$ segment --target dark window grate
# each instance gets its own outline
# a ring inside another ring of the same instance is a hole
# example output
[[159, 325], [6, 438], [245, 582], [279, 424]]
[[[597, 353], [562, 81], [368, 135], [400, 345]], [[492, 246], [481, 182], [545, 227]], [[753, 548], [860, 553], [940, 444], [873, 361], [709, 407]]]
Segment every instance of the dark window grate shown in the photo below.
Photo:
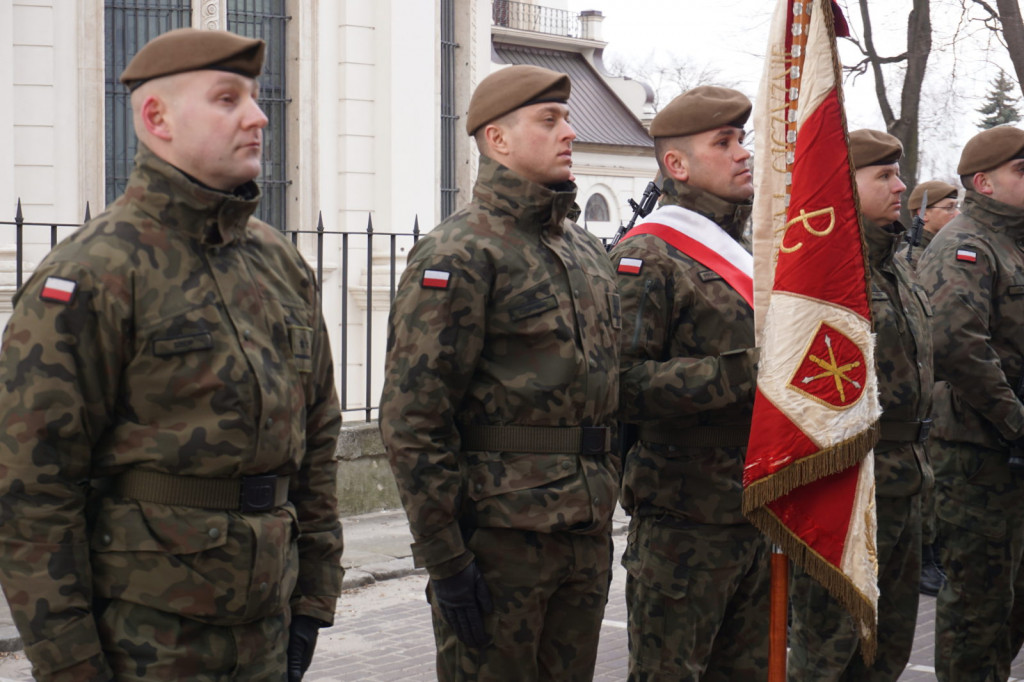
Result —
[[259, 180], [263, 195], [256, 216], [280, 230], [287, 230], [287, 198], [289, 182], [287, 170], [287, 109], [289, 102], [286, 77], [287, 56], [286, 51], [286, 28], [290, 18], [285, 11], [285, 0], [227, 0], [227, 29], [235, 33], [264, 40], [266, 44], [265, 62], [259, 79], [260, 89], [259, 103], [270, 121], [264, 131], [262, 174]]
[[134, 159], [137, 143], [133, 128], [129, 91], [119, 81], [120, 74], [141, 46], [154, 37], [173, 29], [191, 25], [192, 10], [190, 0], [137, 0], [130, 2], [107, 1], [104, 6], [105, 20], [105, 175], [106, 201], [110, 203], [124, 192]]
[[454, 38], [454, 0], [441, 0], [440, 42], [441, 72], [441, 144], [440, 148], [441, 160], [440, 195], [442, 220], [455, 211], [458, 188], [456, 184], [456, 141], [458, 115], [455, 110], [455, 56], [457, 45]]

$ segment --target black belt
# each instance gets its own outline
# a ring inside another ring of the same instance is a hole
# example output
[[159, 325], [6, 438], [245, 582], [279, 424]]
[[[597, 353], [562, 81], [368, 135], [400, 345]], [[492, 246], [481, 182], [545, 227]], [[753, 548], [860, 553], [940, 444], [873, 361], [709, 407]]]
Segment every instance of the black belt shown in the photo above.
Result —
[[880, 441], [906, 442], [917, 442], [922, 443], [926, 441], [933, 424], [933, 419], [906, 422], [880, 421]]
[[750, 429], [749, 425], [713, 426], [671, 427], [648, 425], [640, 425], [639, 430], [639, 440], [664, 445], [671, 445], [681, 447], [746, 447], [749, 441]]
[[288, 501], [289, 477], [270, 474], [230, 478], [206, 478], [175, 475], [152, 471], [130, 470], [114, 478], [112, 491], [123, 498], [152, 503], [217, 510], [231, 510], [249, 513], [266, 511], [282, 506]]
[[462, 450], [477, 451], [489, 451], [543, 454], [572, 454], [595, 455], [606, 453], [611, 450], [611, 429], [607, 427], [544, 427], [509, 425], [499, 426], [471, 425], [460, 428]]

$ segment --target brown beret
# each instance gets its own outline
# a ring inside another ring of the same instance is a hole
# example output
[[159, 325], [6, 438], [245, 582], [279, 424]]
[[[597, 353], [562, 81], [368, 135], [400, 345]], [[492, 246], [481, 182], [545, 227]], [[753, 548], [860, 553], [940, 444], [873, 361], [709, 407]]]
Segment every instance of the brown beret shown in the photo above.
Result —
[[957, 171], [959, 175], [971, 175], [975, 173], [989, 171], [1012, 159], [1021, 157], [1024, 150], [1024, 130], [1011, 126], [1004, 125], [988, 129], [977, 134], [968, 141], [963, 149]]
[[903, 153], [903, 146], [899, 139], [894, 136], [884, 132], [870, 129], [859, 129], [849, 133], [850, 151], [853, 164], [855, 169], [875, 165], [885, 165], [899, 162]]
[[570, 94], [571, 84], [568, 75], [540, 67], [529, 65], [515, 65], [503, 68], [489, 75], [480, 82], [472, 95], [467, 114], [466, 127], [468, 135], [474, 135], [480, 127], [510, 112], [526, 105], [543, 102], [556, 102], [567, 103]]
[[750, 100], [740, 92], [734, 89], [716, 86], [698, 86], [676, 97], [653, 118], [650, 128], [651, 137], [674, 137], [691, 135], [726, 126], [730, 126], [742, 128], [750, 114], [752, 106]]
[[146, 43], [131, 60], [120, 76], [120, 81], [133, 90], [146, 81], [179, 73], [207, 69], [228, 71], [252, 78], [259, 76], [263, 63], [265, 44], [262, 40], [246, 38], [226, 31], [202, 30], [191, 28], [181, 28], [164, 33]]
[[921, 204], [924, 193], [927, 192], [928, 196], [928, 204], [924, 208], [929, 208], [933, 206], [938, 202], [944, 199], [957, 196], [958, 190], [954, 185], [938, 180], [933, 180], [918, 184], [911, 193], [908, 200], [908, 208], [912, 211], [917, 211], [921, 208]]

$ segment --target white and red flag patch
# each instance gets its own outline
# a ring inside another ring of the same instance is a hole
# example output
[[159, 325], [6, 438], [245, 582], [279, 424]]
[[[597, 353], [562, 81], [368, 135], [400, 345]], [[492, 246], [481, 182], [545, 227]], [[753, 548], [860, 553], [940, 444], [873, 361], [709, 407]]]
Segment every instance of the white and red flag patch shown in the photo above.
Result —
[[975, 263], [977, 260], [977, 255], [976, 251], [967, 249], [958, 249], [956, 253], [956, 260], [966, 262]]
[[870, 663], [877, 649], [877, 560], [873, 446], [880, 414], [868, 280], [849, 155], [836, 36], [844, 33], [845, 21], [835, 2], [828, 0], [777, 0], [754, 119], [755, 141], [755, 195], [753, 211], [755, 331], [761, 350], [751, 431], [744, 471], [743, 513], [794, 561], [826, 588], [854, 617], [861, 640], [861, 652]]
[[423, 288], [447, 289], [451, 275], [449, 271], [431, 269], [424, 270], [421, 283]]
[[639, 275], [643, 265], [643, 259], [624, 257], [620, 259], [617, 272], [621, 274]]
[[77, 287], [77, 282], [67, 279], [53, 276], [49, 276], [45, 281], [39, 297], [44, 300], [65, 303], [69, 303], [72, 299]]

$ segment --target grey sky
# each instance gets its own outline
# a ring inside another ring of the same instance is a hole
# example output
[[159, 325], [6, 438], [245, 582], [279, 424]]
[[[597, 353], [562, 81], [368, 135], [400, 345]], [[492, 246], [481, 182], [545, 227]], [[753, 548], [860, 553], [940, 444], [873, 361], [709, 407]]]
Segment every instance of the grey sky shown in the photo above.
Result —
[[[715, 68], [724, 78], [754, 98], [757, 94], [770, 20], [776, 2], [766, 0], [565, 0], [568, 9], [577, 12], [588, 9], [600, 10], [605, 18], [602, 25], [606, 59], [621, 58], [641, 63], [650, 55], [678, 55]], [[932, 0], [933, 51], [929, 61], [923, 97], [922, 125], [923, 147], [921, 177], [951, 177], [964, 142], [977, 132], [976, 122], [982, 117], [976, 111], [1000, 65], [1013, 76], [1006, 52], [975, 24], [960, 24], [960, 0]], [[907, 16], [912, 0], [871, 0], [875, 44], [882, 54], [893, 55], [905, 50]], [[884, 128], [870, 73], [843, 84], [850, 128]], [[839, 0], [857, 36], [861, 32], [859, 7], [856, 0]], [[840, 40], [840, 57], [849, 66], [859, 61], [859, 53], [851, 43]], [[898, 111], [898, 91], [890, 94], [891, 105]], [[951, 38], [959, 28], [962, 38], [954, 48]], [[894, 69], [886, 76], [900, 82], [900, 74]]]

